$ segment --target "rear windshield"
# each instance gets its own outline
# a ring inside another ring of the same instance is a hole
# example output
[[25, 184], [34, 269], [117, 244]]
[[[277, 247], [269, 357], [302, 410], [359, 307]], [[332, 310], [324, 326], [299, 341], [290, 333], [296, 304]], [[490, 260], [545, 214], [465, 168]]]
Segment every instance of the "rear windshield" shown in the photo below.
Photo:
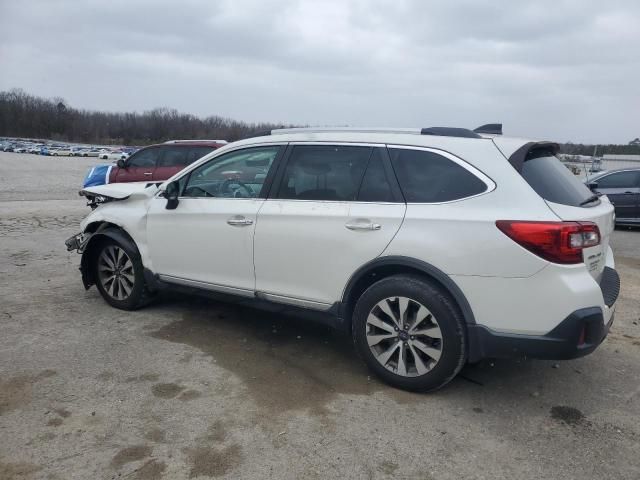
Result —
[[[534, 190], [544, 199], [550, 202], [572, 206], [579, 206], [594, 194], [553, 155], [546, 153], [532, 156], [525, 161], [522, 168], [521, 175]], [[583, 206], [596, 206], [599, 202], [593, 201]]]

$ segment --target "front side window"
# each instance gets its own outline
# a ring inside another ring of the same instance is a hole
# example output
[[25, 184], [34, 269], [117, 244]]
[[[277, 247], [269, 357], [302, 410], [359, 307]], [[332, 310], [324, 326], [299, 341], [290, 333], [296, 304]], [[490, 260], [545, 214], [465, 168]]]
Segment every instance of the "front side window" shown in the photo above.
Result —
[[207, 162], [197, 167], [190, 173], [182, 194], [185, 197], [252, 198], [260, 196], [267, 174], [281, 147], [277, 146], [251, 148], [230, 152]]
[[398, 148], [389, 148], [393, 168], [400, 184], [401, 189], [407, 202], [416, 203], [438, 203], [456, 200], [476, 195], [487, 190], [487, 185], [475, 175], [457, 163], [439, 154], [430, 151]]
[[372, 147], [347, 146], [312, 145], [298, 145], [293, 148], [276, 198], [285, 199], [329, 201], [355, 201], [372, 151]]
[[158, 153], [158, 148], [147, 148], [149, 149], [142, 150], [131, 156], [127, 162], [128, 167], [142, 167], [153, 168], [156, 166], [156, 162]]
[[192, 147], [188, 149], [188, 153], [186, 157], [186, 165], [189, 165], [204, 156], [210, 153], [216, 149], [214, 147], [202, 146], [198, 146], [196, 147]]
[[158, 167], [165, 167], [182, 166], [186, 165], [186, 159], [188, 151], [188, 148], [182, 147], [162, 147], [162, 153], [158, 162]]
[[595, 180], [598, 185], [598, 188], [637, 188], [640, 184], [639, 180], [640, 176], [640, 172], [636, 171], [625, 171], [607, 175]]

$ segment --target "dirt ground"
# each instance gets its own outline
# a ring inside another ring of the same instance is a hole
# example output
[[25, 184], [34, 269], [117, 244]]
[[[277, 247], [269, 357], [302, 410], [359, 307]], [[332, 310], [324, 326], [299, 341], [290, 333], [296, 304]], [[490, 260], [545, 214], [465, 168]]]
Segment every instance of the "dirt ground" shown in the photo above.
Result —
[[605, 343], [589, 357], [571, 361], [494, 361], [466, 368], [449, 386], [436, 394], [411, 394], [387, 387], [371, 376], [346, 342], [322, 327], [295, 319], [181, 295], [166, 296], [145, 309], [130, 314], [108, 307], [95, 289], [84, 291], [78, 271], [79, 255], [67, 252], [62, 241], [78, 231], [79, 220], [89, 211], [76, 192], [87, 169], [97, 159], [53, 158], [0, 152], [0, 479], [126, 479], [249, 478], [300, 479], [328, 478], [505, 479], [640, 478], [640, 230], [617, 230], [612, 239], [623, 284], [614, 325]]

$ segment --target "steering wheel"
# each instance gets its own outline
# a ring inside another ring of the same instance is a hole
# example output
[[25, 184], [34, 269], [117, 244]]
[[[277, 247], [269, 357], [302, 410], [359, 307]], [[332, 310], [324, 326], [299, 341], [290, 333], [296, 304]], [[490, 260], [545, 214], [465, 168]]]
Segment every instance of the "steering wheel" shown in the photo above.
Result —
[[254, 197], [255, 195], [254, 191], [248, 186], [239, 180], [235, 179], [226, 179], [221, 185], [219, 190], [223, 197], [225, 193], [232, 194], [235, 198], [235, 192], [232, 192], [230, 188], [231, 184], [236, 184], [243, 188], [247, 192], [247, 196], [250, 198]]

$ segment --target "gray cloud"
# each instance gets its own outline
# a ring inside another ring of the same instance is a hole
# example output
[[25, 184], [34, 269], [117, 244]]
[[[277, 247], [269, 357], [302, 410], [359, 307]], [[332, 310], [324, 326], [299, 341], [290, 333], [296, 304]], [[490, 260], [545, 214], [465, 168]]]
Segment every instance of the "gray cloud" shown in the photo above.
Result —
[[76, 107], [112, 110], [143, 110], [162, 105], [201, 115], [218, 114], [240, 119], [328, 125], [426, 126], [433, 125], [473, 126], [491, 121], [503, 121], [507, 133], [564, 141], [625, 142], [640, 135], [640, 54], [640, 3], [635, 0], [619, 1], [569, 0], [525, 2], [460, 0], [455, 2], [394, 0], [271, 1], [247, 0], [126, 1], [2, 0], [0, 7], [0, 88], [20, 87], [35, 94], [63, 97]]

